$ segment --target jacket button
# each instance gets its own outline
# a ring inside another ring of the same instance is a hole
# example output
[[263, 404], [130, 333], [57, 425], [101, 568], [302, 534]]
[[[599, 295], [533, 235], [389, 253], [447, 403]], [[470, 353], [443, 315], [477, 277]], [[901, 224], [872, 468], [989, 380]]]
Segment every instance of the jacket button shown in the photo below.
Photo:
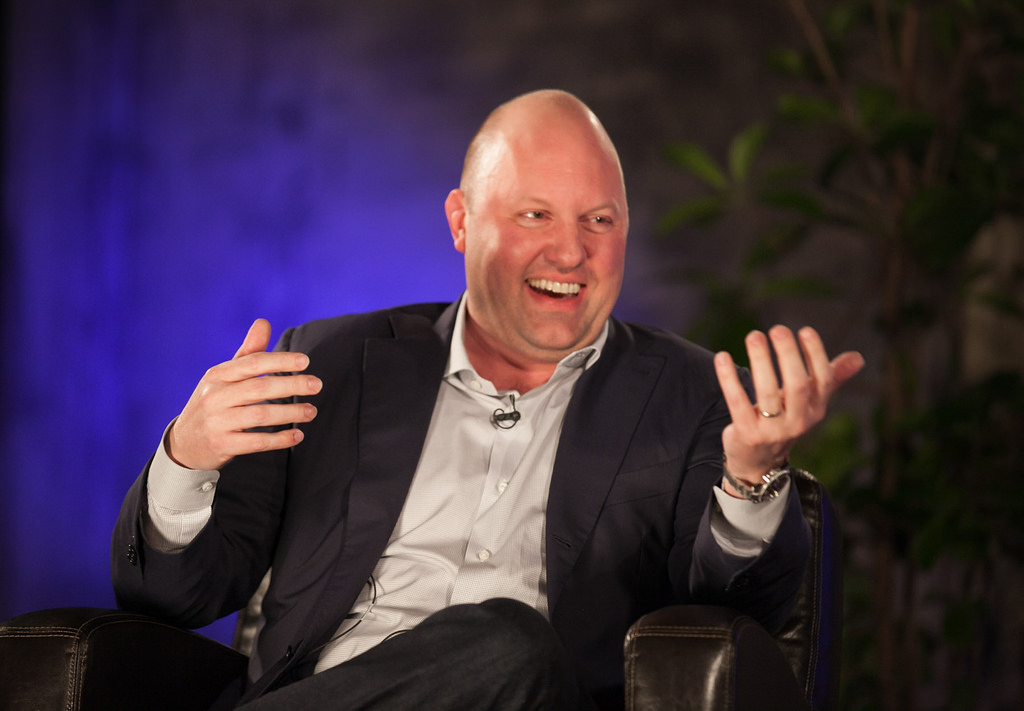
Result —
[[288, 646], [285, 653], [285, 658], [287, 659], [291, 659], [294, 655], [294, 650], [292, 646], [288, 644]]
[[131, 566], [137, 566], [138, 556], [136, 548], [133, 544], [129, 544], [127, 550], [127, 558]]

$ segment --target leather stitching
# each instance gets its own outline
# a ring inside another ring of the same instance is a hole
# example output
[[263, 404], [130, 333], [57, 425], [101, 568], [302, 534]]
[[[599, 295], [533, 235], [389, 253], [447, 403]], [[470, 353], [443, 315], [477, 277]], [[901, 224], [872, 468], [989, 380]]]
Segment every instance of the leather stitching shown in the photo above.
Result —
[[671, 632], [673, 631], [661, 631], [663, 632], [645, 633], [640, 633], [635, 636], [640, 637], [663, 638], [679, 638], [702, 639], [727, 639], [730, 635], [722, 633], [718, 634], [710, 633], [692, 633], [685, 631]]
[[65, 629], [35, 630], [31, 628], [20, 628], [0, 631], [0, 638], [67, 638], [76, 639], [78, 636], [73, 629]]

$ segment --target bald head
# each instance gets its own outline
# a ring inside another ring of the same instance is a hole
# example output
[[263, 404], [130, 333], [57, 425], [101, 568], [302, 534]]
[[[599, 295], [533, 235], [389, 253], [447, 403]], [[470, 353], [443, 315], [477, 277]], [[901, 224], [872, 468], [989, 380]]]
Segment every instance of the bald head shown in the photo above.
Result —
[[562, 138], [591, 142], [595, 154], [613, 163], [621, 178], [621, 165], [614, 145], [597, 116], [580, 100], [570, 93], [559, 90], [540, 90], [521, 95], [497, 107], [487, 118], [472, 140], [466, 154], [459, 188], [466, 194], [467, 201], [471, 203], [479, 183], [502, 169], [502, 163], [511, 146], [529, 142], [558, 141]]
[[560, 91], [541, 91], [520, 96], [494, 110], [474, 138], [467, 155], [460, 188], [450, 191], [444, 205], [455, 249], [464, 255], [466, 275], [466, 350], [476, 370], [499, 388], [525, 391], [547, 381], [560, 359], [597, 339], [611, 312], [621, 287], [629, 219], [620, 164], [612, 143], [595, 115], [574, 96]]

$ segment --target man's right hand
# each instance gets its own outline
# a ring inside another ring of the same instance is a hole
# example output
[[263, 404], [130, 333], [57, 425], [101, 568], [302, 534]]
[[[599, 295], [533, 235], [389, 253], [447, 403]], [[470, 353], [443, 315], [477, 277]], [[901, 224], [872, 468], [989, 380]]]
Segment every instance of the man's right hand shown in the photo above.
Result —
[[277, 373], [300, 373], [308, 367], [309, 359], [305, 354], [292, 352], [267, 352], [271, 333], [270, 323], [264, 319], [256, 319], [233, 359], [210, 368], [200, 381], [185, 407], [170, 429], [167, 440], [168, 453], [179, 465], [196, 470], [218, 470], [237, 455], [292, 447], [302, 441], [303, 433], [299, 428], [287, 428], [277, 432], [245, 432], [251, 428], [309, 422], [316, 416], [316, 408], [310, 403], [273, 404], [265, 401], [314, 395], [322, 389], [322, 382], [315, 376], [302, 374], [262, 377]]

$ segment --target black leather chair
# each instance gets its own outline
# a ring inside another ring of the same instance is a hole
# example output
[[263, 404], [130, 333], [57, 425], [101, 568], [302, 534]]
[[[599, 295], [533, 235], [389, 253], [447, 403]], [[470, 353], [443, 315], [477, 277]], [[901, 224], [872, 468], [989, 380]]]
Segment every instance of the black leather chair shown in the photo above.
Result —
[[626, 711], [648, 711], [678, 709], [765, 711], [806, 709], [830, 711], [838, 708], [842, 633], [842, 539], [835, 513], [824, 487], [808, 473], [797, 470], [794, 478], [812, 534], [811, 557], [797, 601], [789, 620], [774, 638], [752, 619], [727, 608], [707, 606], [672, 606], [644, 616], [629, 629], [625, 644]]
[[[841, 630], [841, 541], [834, 513], [824, 488], [812, 476], [799, 471], [794, 479], [813, 533], [812, 556], [795, 609], [783, 630], [773, 638], [752, 619], [725, 608], [705, 606], [672, 606], [645, 616], [632, 625], [625, 640], [626, 711], [685, 710], [799, 710], [829, 711], [837, 708]], [[85, 608], [67, 608], [27, 613], [0, 625], [0, 709], [7, 711], [147, 711], [207, 709], [225, 687], [243, 673], [247, 659], [243, 652], [137, 614]], [[234, 646], [244, 648], [251, 643], [255, 603], [241, 616]]]

